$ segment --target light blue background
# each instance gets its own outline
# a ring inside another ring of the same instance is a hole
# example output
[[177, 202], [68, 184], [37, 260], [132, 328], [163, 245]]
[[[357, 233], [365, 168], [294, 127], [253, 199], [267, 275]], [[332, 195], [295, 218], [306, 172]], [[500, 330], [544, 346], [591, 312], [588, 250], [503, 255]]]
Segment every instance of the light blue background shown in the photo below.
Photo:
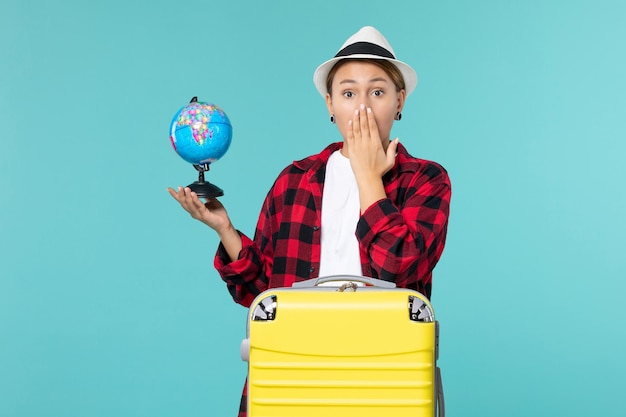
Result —
[[166, 186], [186, 185], [197, 177], [194, 169], [175, 154], [168, 141], [168, 125], [173, 114], [194, 95], [222, 106], [235, 126], [231, 151], [213, 167], [207, 178], [227, 190], [223, 201], [237, 227], [251, 234], [265, 193], [283, 166], [340, 139], [311, 80], [314, 67], [334, 54], [346, 38], [364, 25], [374, 25], [387, 36], [400, 58], [414, 65], [421, 79], [393, 132], [417, 156], [438, 161], [448, 169], [453, 182], [453, 200], [447, 248], [435, 274], [433, 302], [442, 325], [441, 357], [449, 416], [622, 416], [626, 368], [624, 327], [625, 257], [626, 56], [624, 50], [626, 7], [622, 1], [336, 1], [68, 1], [2, 2], [0, 19], [0, 417], [133, 416], [235, 416], [246, 368], [239, 358], [239, 344], [245, 333], [245, 309], [234, 304], [211, 264], [217, 240], [212, 232], [187, 216], [166, 193]]

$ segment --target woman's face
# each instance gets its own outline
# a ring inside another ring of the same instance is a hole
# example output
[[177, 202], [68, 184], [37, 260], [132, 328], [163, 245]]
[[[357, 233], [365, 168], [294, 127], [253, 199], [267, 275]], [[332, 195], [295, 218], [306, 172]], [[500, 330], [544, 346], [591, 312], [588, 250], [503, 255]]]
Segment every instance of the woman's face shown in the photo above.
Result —
[[377, 124], [380, 138], [385, 148], [388, 142], [395, 115], [402, 110], [406, 95], [404, 89], [398, 92], [396, 86], [390, 76], [381, 68], [374, 64], [356, 61], [352, 61], [342, 65], [337, 71], [332, 82], [332, 95], [327, 94], [326, 101], [329, 113], [334, 115], [337, 127], [345, 140], [349, 121], [353, 118], [355, 110], [362, 104], [367, 108], [371, 108]]

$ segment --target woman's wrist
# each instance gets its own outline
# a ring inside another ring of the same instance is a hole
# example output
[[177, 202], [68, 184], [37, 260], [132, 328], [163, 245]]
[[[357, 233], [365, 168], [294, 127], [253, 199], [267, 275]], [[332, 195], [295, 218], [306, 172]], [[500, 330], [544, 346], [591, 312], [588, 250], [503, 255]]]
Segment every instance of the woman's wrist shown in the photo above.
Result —
[[238, 236], [238, 233], [230, 221], [225, 227], [223, 227], [218, 229], [216, 228], [215, 230], [221, 240], [232, 238], [234, 235]]
[[217, 233], [221, 242], [229, 256], [232, 262], [233, 261], [237, 260], [240, 252], [242, 248], [242, 242], [241, 237], [238, 232], [230, 222], [224, 230], [216, 230]]
[[364, 177], [361, 181], [357, 180], [357, 184], [359, 189], [359, 196], [361, 213], [362, 213], [373, 204], [378, 201], [387, 197], [381, 177], [373, 177], [368, 179]]

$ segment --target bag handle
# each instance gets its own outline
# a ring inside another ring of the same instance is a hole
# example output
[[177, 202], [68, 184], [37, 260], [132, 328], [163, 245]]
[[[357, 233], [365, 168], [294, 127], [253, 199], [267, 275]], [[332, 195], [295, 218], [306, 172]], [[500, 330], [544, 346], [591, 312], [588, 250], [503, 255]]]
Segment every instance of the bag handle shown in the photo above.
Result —
[[397, 286], [392, 282], [363, 276], [343, 275], [334, 275], [332, 276], [320, 277], [298, 282], [292, 284], [292, 288], [310, 288], [335, 282], [337, 283], [336, 287], [339, 287], [347, 282], [356, 282], [368, 286], [372, 286], [382, 288], [394, 288]]

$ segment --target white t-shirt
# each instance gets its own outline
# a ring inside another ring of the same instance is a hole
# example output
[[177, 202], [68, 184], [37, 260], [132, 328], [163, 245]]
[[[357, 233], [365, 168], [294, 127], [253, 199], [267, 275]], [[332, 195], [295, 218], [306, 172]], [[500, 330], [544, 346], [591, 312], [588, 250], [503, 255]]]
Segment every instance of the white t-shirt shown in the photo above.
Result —
[[321, 254], [319, 274], [320, 277], [335, 275], [354, 275], [361, 276], [362, 272], [358, 241], [355, 235], [356, 227], [360, 214], [360, 207], [358, 187], [348, 158], [344, 157], [339, 151], [335, 151], [328, 160], [323, 191], [321, 217]]

